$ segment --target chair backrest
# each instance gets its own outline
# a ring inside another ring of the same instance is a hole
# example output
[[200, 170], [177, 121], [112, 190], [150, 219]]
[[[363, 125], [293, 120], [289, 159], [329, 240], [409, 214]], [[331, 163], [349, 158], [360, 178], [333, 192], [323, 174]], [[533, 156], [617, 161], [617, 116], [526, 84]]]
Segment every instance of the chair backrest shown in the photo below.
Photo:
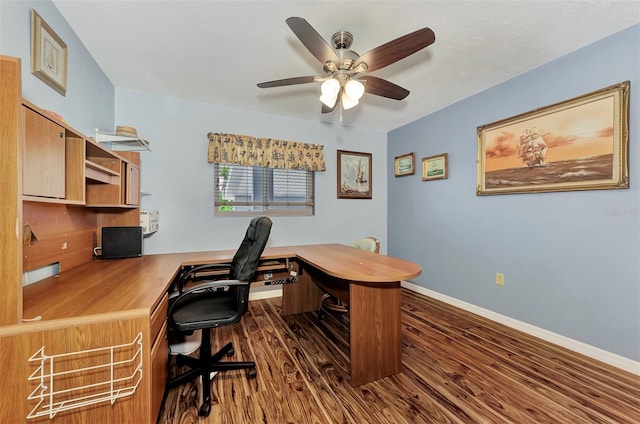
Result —
[[269, 237], [272, 224], [271, 218], [262, 216], [252, 219], [241, 244], [233, 258], [231, 265], [231, 279], [236, 279], [242, 281], [249, 281], [254, 277], [259, 260], [263, 252]]
[[367, 250], [372, 252], [379, 253], [380, 247], [380, 243], [378, 239], [374, 237], [367, 237], [354, 241], [350, 246], [363, 250]]

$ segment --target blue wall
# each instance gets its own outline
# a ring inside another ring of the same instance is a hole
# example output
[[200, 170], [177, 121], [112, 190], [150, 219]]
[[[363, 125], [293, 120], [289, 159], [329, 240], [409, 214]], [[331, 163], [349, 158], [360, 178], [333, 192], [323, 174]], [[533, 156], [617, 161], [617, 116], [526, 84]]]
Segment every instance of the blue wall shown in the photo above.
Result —
[[[389, 133], [388, 138], [388, 158], [415, 151], [417, 173], [411, 177], [394, 178], [393, 165], [389, 160], [388, 198], [389, 254], [421, 263], [424, 273], [413, 281], [417, 285], [637, 361], [640, 357], [640, 207], [638, 171], [640, 163], [638, 119], [640, 78], [640, 24], [625, 30], [466, 99]], [[581, 95], [626, 80], [631, 80], [630, 121], [630, 189], [490, 196], [476, 196], [477, 126]], [[421, 158], [445, 152], [449, 153], [449, 179], [421, 182]], [[495, 285], [495, 272], [505, 273], [505, 287]]]
[[[116, 88], [116, 119], [119, 124], [135, 126], [141, 135], [150, 141], [151, 152], [142, 152], [142, 189], [152, 194], [141, 199], [143, 208], [158, 209], [160, 213], [160, 231], [145, 239], [145, 253], [159, 253], [237, 248], [246, 229], [249, 217], [214, 217], [214, 166], [207, 163], [208, 132], [230, 133], [323, 144], [327, 171], [315, 173], [315, 187], [316, 205], [314, 216], [298, 217], [272, 217], [274, 222], [269, 241], [270, 246], [336, 242], [349, 244], [354, 240], [371, 235], [380, 238], [382, 249], [387, 250], [387, 216], [386, 133], [322, 123], [189, 100], [168, 97], [122, 88]], [[337, 149], [371, 153], [373, 165], [372, 200], [337, 199]]]
[[[44, 109], [53, 111], [63, 116], [72, 127], [88, 136], [93, 136], [96, 128], [105, 129], [113, 128], [114, 116], [114, 86], [101, 69], [77, 37], [75, 33], [50, 0], [31, 1], [27, 0], [1, 0], [0, 5], [0, 54], [9, 56], [20, 57], [22, 61], [22, 89], [24, 98]], [[32, 7], [67, 45], [68, 53], [67, 91], [64, 97], [30, 72], [31, 21], [31, 11]]]
[[[305, 141], [324, 145], [327, 171], [317, 173], [315, 178], [317, 206], [315, 217], [275, 218], [269, 245], [288, 245], [300, 243], [349, 242], [367, 236], [375, 236], [381, 240], [381, 250], [386, 253], [386, 179], [386, 133], [338, 126], [186, 100], [166, 97], [114, 87], [50, 0], [0, 0], [0, 54], [22, 58], [23, 97], [40, 107], [59, 113], [76, 129], [88, 136], [93, 136], [95, 129], [113, 130], [116, 124], [135, 126], [139, 133], [150, 141], [153, 152], [142, 152], [142, 189], [153, 195], [143, 197], [142, 207], [160, 210], [160, 231], [145, 239], [145, 253], [157, 253], [236, 248], [244, 233], [248, 220], [244, 218], [213, 217], [213, 166], [206, 163], [208, 132], [229, 132], [256, 136]], [[30, 8], [35, 9], [68, 46], [68, 84], [66, 96], [62, 96], [30, 72]], [[374, 175], [372, 200], [336, 199], [336, 153], [337, 149], [372, 153]]]

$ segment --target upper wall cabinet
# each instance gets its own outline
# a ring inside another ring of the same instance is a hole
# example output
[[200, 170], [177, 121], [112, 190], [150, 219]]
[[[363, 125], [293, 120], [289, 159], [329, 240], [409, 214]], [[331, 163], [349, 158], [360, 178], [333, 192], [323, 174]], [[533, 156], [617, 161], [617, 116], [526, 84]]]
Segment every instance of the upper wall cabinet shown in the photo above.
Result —
[[65, 199], [65, 132], [63, 127], [24, 106], [24, 116], [25, 138], [23, 160], [23, 194], [61, 199]]
[[49, 117], [41, 110], [35, 106], [23, 100], [22, 113], [22, 119], [24, 130], [23, 159], [22, 163], [23, 199], [32, 201], [77, 204], [84, 204], [85, 195], [84, 190], [84, 156], [85, 152], [83, 136]]
[[140, 161], [138, 152], [115, 152], [107, 149], [95, 141], [87, 138], [70, 127], [64, 122], [23, 99], [22, 111], [24, 131], [23, 168], [23, 200], [41, 202], [73, 204], [109, 208], [138, 208], [140, 201]]

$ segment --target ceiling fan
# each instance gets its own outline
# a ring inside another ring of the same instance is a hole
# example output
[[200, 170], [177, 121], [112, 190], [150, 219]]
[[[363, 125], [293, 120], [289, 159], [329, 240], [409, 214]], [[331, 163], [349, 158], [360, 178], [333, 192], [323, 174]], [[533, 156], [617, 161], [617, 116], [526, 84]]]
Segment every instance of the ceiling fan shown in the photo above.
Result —
[[339, 31], [331, 37], [332, 48], [303, 17], [291, 17], [286, 19], [286, 23], [305, 46], [323, 65], [323, 69], [326, 75], [296, 77], [258, 83], [258, 87], [267, 88], [318, 82], [322, 82], [321, 91], [322, 113], [332, 112], [339, 103], [342, 109], [349, 109], [357, 105], [364, 92], [375, 95], [397, 100], [402, 100], [408, 96], [409, 91], [393, 83], [377, 77], [362, 74], [380, 69], [398, 61], [430, 45], [435, 41], [435, 33], [426, 27], [400, 37], [375, 48], [360, 56], [350, 48], [353, 40], [352, 34], [346, 31]]

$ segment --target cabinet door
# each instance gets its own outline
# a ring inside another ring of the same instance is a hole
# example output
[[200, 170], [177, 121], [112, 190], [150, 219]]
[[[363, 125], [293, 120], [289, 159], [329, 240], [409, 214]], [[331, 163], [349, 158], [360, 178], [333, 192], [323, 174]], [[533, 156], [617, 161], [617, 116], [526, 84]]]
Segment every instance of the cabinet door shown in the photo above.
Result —
[[151, 374], [150, 378], [151, 386], [151, 407], [150, 416], [156, 419], [161, 407], [166, 384], [168, 377], [168, 360], [169, 352], [167, 334], [167, 324], [165, 322], [153, 345], [151, 352]]
[[126, 181], [124, 187], [124, 203], [127, 205], [132, 205], [137, 206], [140, 202], [140, 168], [130, 163], [126, 163]]
[[56, 198], [65, 198], [65, 133], [64, 128], [30, 109], [24, 106], [25, 138], [23, 153], [23, 194], [28, 195]]

